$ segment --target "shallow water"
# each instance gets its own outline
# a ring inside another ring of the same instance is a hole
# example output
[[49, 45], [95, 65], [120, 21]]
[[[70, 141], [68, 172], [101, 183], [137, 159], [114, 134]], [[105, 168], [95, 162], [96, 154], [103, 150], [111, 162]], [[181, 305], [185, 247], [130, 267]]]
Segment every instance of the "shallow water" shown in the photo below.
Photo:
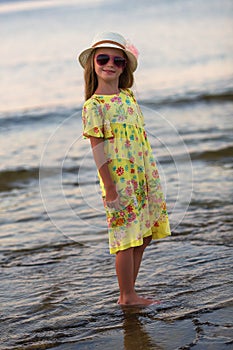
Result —
[[[0, 24], [4, 34], [2, 42], [3, 53], [0, 58], [4, 73], [0, 82], [3, 87], [0, 121], [1, 134], [0, 143], [1, 168], [0, 173], [0, 244], [1, 350], [24, 349], [123, 349], [127, 350], [178, 349], [217, 350], [230, 349], [233, 343], [232, 332], [233, 307], [232, 290], [232, 128], [232, 68], [231, 19], [232, 5], [231, 1], [216, 2], [159, 1], [156, 5], [149, 0], [133, 8], [129, 1], [124, 8], [132, 11], [131, 17], [113, 2], [91, 2], [92, 14], [80, 1], [48, 3], [35, 10], [30, 7], [39, 5], [28, 0], [28, 7], [15, 10], [3, 10], [0, 3]], [[119, 17], [122, 21], [122, 34], [126, 29], [142, 51], [135, 89], [146, 120], [146, 128], [157, 162], [167, 202], [173, 236], [151, 244], [146, 251], [138, 279], [137, 289], [140, 294], [161, 300], [161, 304], [143, 308], [122, 308], [117, 305], [118, 289], [114, 266], [114, 257], [109, 254], [106, 224], [95, 167], [87, 140], [82, 140], [81, 109], [83, 89], [81, 72], [74, 61], [76, 51], [81, 50], [91, 38], [99, 15], [105, 14], [106, 22], [100, 29], [105, 29]], [[77, 45], [77, 32], [81, 33]]]
[[[39, 168], [16, 170], [1, 173], [2, 187], [1, 204], [6, 211], [1, 220], [2, 232], [1, 236], [2, 338], [6, 349], [42, 349], [51, 347], [55, 349], [134, 349], [168, 349], [189, 348], [194, 345], [198, 349], [221, 349], [231, 341], [232, 323], [232, 187], [229, 119], [229, 104], [224, 105], [218, 127], [212, 127], [213, 139], [209, 132], [210, 126], [207, 121], [198, 128], [195, 115], [218, 115], [218, 107], [214, 104], [183, 109], [171, 108], [156, 112], [148, 131], [160, 169], [169, 207], [173, 237], [152, 244], [145, 253], [137, 287], [139, 293], [161, 300], [161, 305], [138, 309], [132, 308], [123, 309], [116, 305], [118, 290], [114, 267], [114, 257], [109, 255], [104, 211], [102, 207], [95, 169], [86, 141], [77, 138], [72, 116], [54, 136], [46, 146]], [[164, 124], [159, 138], [155, 138], [152, 126], [156, 118], [170, 116], [181, 127], [177, 135], [175, 125]], [[186, 128], [186, 119], [191, 112], [195, 121]], [[61, 146], [66, 150], [65, 155], [53, 159]], [[153, 115], [153, 110], [143, 107], [144, 113]], [[197, 150], [199, 138], [205, 140]], [[177, 137], [181, 134], [185, 144]], [[182, 119], [178, 120], [181, 109]]]
[[5, 290], [2, 324], [3, 340], [7, 346], [4, 348], [44, 349], [52, 346], [57, 349], [90, 349], [94, 347], [99, 349], [105, 344], [104, 350], [112, 347], [116, 349], [133, 349], [136, 343], [139, 349], [176, 349], [198, 343], [198, 348], [221, 349], [223, 345], [231, 342], [232, 330], [232, 302], [231, 277], [229, 273], [229, 267], [232, 263], [231, 247], [225, 242], [225, 236], [217, 240], [217, 234], [211, 239], [205, 240], [205, 234], [190, 235], [189, 240], [184, 236], [179, 236], [152, 246], [146, 253], [137, 289], [140, 293], [162, 300], [161, 305], [144, 308], [120, 308], [116, 303], [118, 292], [113, 265], [113, 259], [98, 243], [95, 249], [90, 244], [82, 245], [68, 241], [37, 247], [33, 249], [19, 249], [6, 254], [2, 267], [5, 272], [2, 280]]

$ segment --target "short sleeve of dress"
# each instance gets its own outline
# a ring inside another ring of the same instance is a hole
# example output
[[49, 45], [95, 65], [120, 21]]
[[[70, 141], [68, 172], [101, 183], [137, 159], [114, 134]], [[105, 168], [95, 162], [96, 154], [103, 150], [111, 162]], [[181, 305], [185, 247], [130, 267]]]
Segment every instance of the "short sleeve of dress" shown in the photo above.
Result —
[[105, 120], [105, 116], [102, 109], [101, 103], [100, 103], [94, 99], [91, 98], [85, 102], [83, 107], [82, 114], [83, 130], [83, 134], [84, 138], [87, 138], [92, 136], [94, 137], [101, 138], [105, 139], [114, 137], [111, 128], [109, 120]]

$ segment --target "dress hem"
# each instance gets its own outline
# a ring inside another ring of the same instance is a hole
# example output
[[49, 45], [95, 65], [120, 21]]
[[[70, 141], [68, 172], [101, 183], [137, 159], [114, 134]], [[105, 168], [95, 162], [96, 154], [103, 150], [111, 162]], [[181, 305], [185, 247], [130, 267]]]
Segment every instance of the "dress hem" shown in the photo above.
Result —
[[154, 227], [151, 227], [143, 236], [141, 239], [131, 242], [123, 246], [119, 247], [108, 248], [110, 249], [110, 254], [115, 254], [120, 251], [126, 250], [126, 249], [138, 247], [142, 245], [143, 243], [143, 238], [145, 238], [151, 236], [152, 236], [152, 240], [159, 240], [167, 237], [171, 235], [170, 229], [164, 231], [164, 234], [159, 233], [155, 231], [153, 231]]

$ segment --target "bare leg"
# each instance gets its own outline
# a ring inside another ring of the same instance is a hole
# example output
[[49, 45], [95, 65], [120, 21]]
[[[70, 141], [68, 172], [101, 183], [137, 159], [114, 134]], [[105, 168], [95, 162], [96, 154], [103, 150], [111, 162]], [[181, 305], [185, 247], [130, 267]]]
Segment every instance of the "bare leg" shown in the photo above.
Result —
[[143, 253], [146, 247], [148, 246], [152, 239], [152, 236], [150, 236], [143, 239], [143, 245], [134, 248], [134, 284], [135, 284], [139, 270], [142, 259]]
[[127, 305], [149, 305], [153, 303], [153, 300], [142, 298], [138, 296], [134, 288], [135, 280], [137, 276], [141, 261], [143, 252], [145, 248], [149, 243], [151, 238], [145, 239], [144, 243], [141, 247], [135, 254], [135, 249], [140, 248], [140, 247], [135, 248], [131, 248], [121, 251], [116, 254], [116, 271], [120, 290], [120, 294], [119, 303]]
[[134, 248], [130, 248], [122, 251], [119, 251], [116, 255], [116, 271], [118, 279], [118, 282], [120, 290], [120, 297], [119, 302], [122, 304], [129, 304], [137, 302], [137, 295], [134, 289]]

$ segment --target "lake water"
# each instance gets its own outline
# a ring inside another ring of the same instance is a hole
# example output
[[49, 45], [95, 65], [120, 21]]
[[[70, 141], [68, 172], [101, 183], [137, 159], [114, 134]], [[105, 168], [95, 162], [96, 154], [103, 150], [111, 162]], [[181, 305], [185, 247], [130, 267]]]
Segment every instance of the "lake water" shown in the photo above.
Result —
[[[142, 1], [69, 1], [0, 1], [0, 30], [1, 34], [0, 79], [1, 102], [0, 109], [0, 196], [1, 330], [1, 349], [98, 349], [131, 350], [174, 349], [217, 350], [230, 349], [233, 343], [232, 252], [232, 187], [233, 125], [232, 118], [233, 96], [233, 19], [233, 5], [231, 1], [146, 0]], [[145, 253], [137, 285], [138, 293], [162, 300], [160, 305], [143, 308], [122, 308], [117, 305], [118, 289], [113, 256], [109, 255], [107, 230], [95, 168], [88, 141], [82, 139], [81, 111], [83, 101], [83, 72], [76, 61], [77, 54], [88, 46], [96, 32], [105, 30], [118, 31], [131, 40], [139, 50], [139, 67], [136, 73], [134, 91], [144, 113], [147, 132], [157, 161], [168, 206], [172, 236], [150, 245]]]

